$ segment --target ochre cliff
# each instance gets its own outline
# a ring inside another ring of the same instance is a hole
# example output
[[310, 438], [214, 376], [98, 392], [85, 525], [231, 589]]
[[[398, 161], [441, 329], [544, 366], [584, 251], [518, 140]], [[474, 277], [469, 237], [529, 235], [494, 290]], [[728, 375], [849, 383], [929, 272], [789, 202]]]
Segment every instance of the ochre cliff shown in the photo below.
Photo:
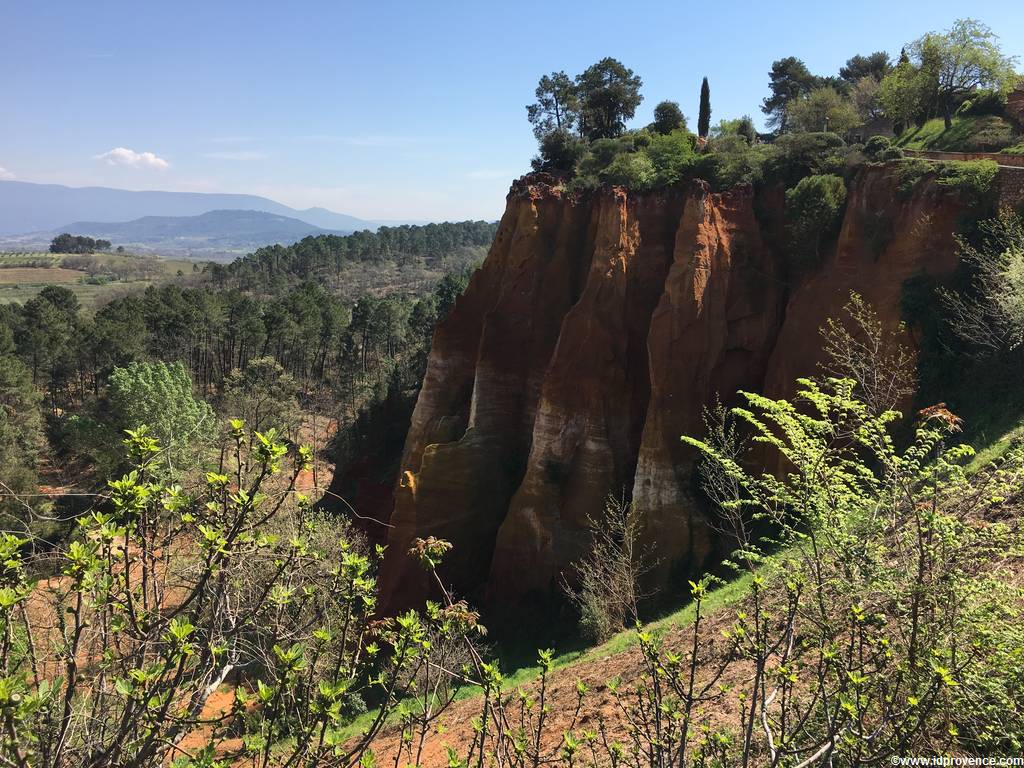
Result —
[[660, 581], [697, 569], [715, 549], [715, 539], [694, 492], [693, 457], [678, 440], [681, 434], [701, 434], [701, 409], [719, 396], [728, 403], [739, 389], [790, 395], [795, 377], [814, 373], [820, 350], [819, 328], [856, 290], [875, 305], [888, 328], [899, 327], [901, 283], [919, 272], [948, 276], [956, 266], [954, 231], [964, 206], [951, 191], [925, 181], [907, 198], [896, 195], [897, 181], [887, 167], [862, 168], [852, 185], [840, 236], [819, 267], [800, 277], [785, 275], [784, 254], [756, 214], [782, 205], [777, 193], [757, 200], [749, 187], [713, 194], [700, 181], [685, 189], [639, 195], [609, 188], [584, 197], [567, 193], [544, 178], [527, 177], [513, 185], [491, 252], [448, 318], [438, 327], [404, 450], [381, 581], [382, 605], [393, 609], [422, 598], [428, 590], [421, 572], [405, 554], [415, 537], [439, 536], [455, 545], [442, 574], [461, 593], [495, 602], [548, 593], [571, 574], [571, 565], [590, 545], [588, 518], [601, 512], [607, 494], [634, 499], [643, 515], [645, 543], [658, 564], [654, 577]]

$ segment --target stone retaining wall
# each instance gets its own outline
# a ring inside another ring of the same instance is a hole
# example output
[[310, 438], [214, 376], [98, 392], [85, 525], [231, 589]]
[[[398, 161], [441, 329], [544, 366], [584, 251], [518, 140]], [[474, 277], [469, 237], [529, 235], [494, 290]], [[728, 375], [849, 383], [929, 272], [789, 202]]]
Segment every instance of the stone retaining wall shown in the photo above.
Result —
[[999, 199], [1000, 205], [1020, 210], [1024, 205], [1024, 168], [1005, 168], [1000, 168], [998, 180]]
[[918, 157], [931, 160], [946, 161], [992, 160], [1002, 166], [1008, 166], [1024, 168], [1024, 155], [1018, 155], [984, 152], [973, 152], [969, 153], [961, 152], [926, 151], [918, 150], [904, 150], [904, 154], [909, 157]]

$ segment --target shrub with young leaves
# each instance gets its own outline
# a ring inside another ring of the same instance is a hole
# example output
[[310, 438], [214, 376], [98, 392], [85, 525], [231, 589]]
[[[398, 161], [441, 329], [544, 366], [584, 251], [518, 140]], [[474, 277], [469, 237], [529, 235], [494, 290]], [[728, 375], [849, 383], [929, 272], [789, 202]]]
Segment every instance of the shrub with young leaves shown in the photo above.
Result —
[[754, 672], [743, 699], [736, 757], [746, 764], [753, 751], [766, 751], [772, 762], [871, 764], [899, 754], [998, 754], [1021, 749], [1024, 727], [1011, 714], [1021, 693], [1023, 636], [1012, 619], [1022, 602], [1021, 590], [1001, 576], [1000, 562], [1020, 556], [1020, 536], [993, 518], [992, 510], [1017, 494], [1024, 473], [1019, 451], [974, 479], [963, 468], [973, 451], [967, 446], [946, 446], [960, 422], [941, 406], [924, 410], [908, 448], [899, 451], [889, 432], [900, 415], [892, 411], [877, 414], [853, 397], [854, 381], [833, 379], [823, 385], [802, 379], [796, 403], [746, 393], [749, 407], [734, 410], [752, 429], [756, 440], [773, 448], [784, 459], [785, 476], [751, 474], [705, 442], [683, 438], [721, 465], [743, 489], [729, 504], [770, 520], [780, 533], [776, 543], [784, 552], [755, 574], [752, 593], [730, 636]]
[[[109, 485], [107, 492], [79, 522], [79, 536], [47, 555], [28, 556], [25, 539], [0, 535], [0, 759], [4, 764], [48, 768], [173, 765], [184, 767], [234, 764], [307, 766], [357, 763], [400, 699], [407, 696], [435, 636], [462, 631], [476, 620], [469, 610], [429, 610], [375, 623], [376, 586], [373, 574], [380, 552], [369, 554], [345, 526], [314, 517], [308, 500], [296, 491], [296, 479], [312, 460], [308, 447], [290, 452], [273, 429], [248, 435], [243, 422], [233, 421], [220, 464], [206, 474], [203, 484], [189, 490], [160, 482], [161, 446], [144, 427], [130, 432], [125, 444], [135, 468]], [[226, 683], [234, 685], [235, 703], [227, 712], [206, 712], [206, 704], [217, 688]], [[341, 728], [370, 702], [376, 714], [363, 735], [349, 738]], [[28, 573], [49, 573], [50, 579], [34, 584]]]
[[1006, 209], [996, 217], [979, 223], [977, 234], [973, 240], [959, 237], [959, 256], [970, 270], [971, 279], [969, 287], [960, 291], [946, 290], [942, 292], [943, 302], [951, 319], [950, 327], [974, 350], [989, 355], [1017, 351], [1024, 342], [1024, 217]]
[[648, 565], [638, 542], [641, 520], [636, 506], [623, 500], [610, 496], [606, 500], [603, 514], [590, 517], [591, 544], [585, 557], [575, 566], [573, 584], [567, 585], [568, 596], [580, 615], [580, 630], [589, 641], [603, 642], [616, 633], [637, 622], [640, 597], [640, 580]]

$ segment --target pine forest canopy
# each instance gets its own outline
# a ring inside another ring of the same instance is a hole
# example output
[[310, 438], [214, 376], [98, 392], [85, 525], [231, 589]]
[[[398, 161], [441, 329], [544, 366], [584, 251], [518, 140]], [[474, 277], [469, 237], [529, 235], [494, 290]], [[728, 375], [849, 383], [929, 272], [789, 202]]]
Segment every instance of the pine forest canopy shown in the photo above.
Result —
[[[497, 230], [493, 222], [466, 222], [380, 228], [378, 232], [311, 237], [293, 245], [264, 248], [229, 265], [210, 265], [194, 287], [172, 283], [152, 285], [143, 292], [115, 298], [93, 312], [81, 307], [73, 289], [51, 285], [23, 304], [0, 305], [0, 361], [7, 377], [0, 385], [7, 403], [20, 403], [18, 417], [0, 424], [0, 453], [7, 468], [0, 477], [9, 487], [31, 492], [36, 458], [46, 441], [41, 425], [43, 408], [51, 413], [50, 448], [91, 476], [117, 467], [121, 429], [137, 427], [152, 410], [168, 417], [149, 426], [168, 446], [184, 430], [200, 445], [217, 421], [206, 413], [204, 403], [184, 396], [193, 390], [216, 406], [254, 414], [252, 425], [262, 429], [266, 415], [280, 410], [249, 406], [253, 380], [275, 392], [293, 391], [307, 409], [312, 402], [330, 402], [331, 418], [338, 418], [340, 442], [358, 416], [362, 433], [405, 419], [420, 378], [435, 323], [445, 316], [466, 284], [470, 266], [482, 259]], [[391, 403], [381, 417], [362, 418], [383, 402]], [[169, 395], [176, 405], [157, 404], [153, 394]], [[176, 447], [167, 455], [177, 464], [185, 454]], [[282, 420], [278, 428], [295, 427], [294, 420]], [[339, 267], [345, 277], [331, 280]]]
[[344, 265], [352, 263], [379, 263], [384, 261], [417, 258], [430, 262], [442, 259], [464, 248], [485, 248], [490, 246], [497, 229], [496, 222], [467, 221], [379, 228], [376, 232], [366, 230], [347, 235], [323, 235], [307, 237], [292, 245], [275, 245], [262, 248], [225, 266], [214, 265], [215, 277], [233, 276], [240, 277], [250, 274], [274, 275], [285, 274], [300, 278], [312, 277], [324, 273], [339, 272]]
[[68, 233], [63, 233], [52, 239], [49, 247], [50, 253], [62, 253], [85, 254], [101, 251], [109, 250], [112, 245], [110, 241], [102, 239], [95, 239], [85, 236], [75, 236]]

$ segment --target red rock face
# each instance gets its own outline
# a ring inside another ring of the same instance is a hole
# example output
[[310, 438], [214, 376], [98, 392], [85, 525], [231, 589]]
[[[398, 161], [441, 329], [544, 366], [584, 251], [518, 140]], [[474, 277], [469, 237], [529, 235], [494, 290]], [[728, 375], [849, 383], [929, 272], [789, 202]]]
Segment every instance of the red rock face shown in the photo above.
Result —
[[883, 167], [862, 173], [850, 195], [838, 241], [833, 252], [827, 255], [820, 268], [801, 279], [788, 298], [785, 319], [769, 362], [763, 391], [771, 397], [787, 397], [793, 393], [795, 378], [815, 373], [822, 354], [817, 330], [846, 303], [852, 290], [858, 293], [873, 306], [885, 328], [892, 330], [900, 329], [903, 281], [922, 273], [939, 279], [952, 274], [957, 265], [955, 234], [958, 218], [965, 213], [964, 205], [955, 194], [937, 185], [924, 183], [911, 196], [901, 196], [894, 191], [898, 181]]
[[693, 496], [692, 468], [695, 455], [680, 442], [680, 435], [702, 435], [702, 410], [717, 397], [730, 404], [738, 390], [756, 390], [761, 386], [768, 357], [778, 331], [783, 299], [783, 285], [778, 257], [766, 247], [753, 213], [753, 199], [748, 188], [721, 195], [693, 196], [688, 202], [676, 234], [674, 259], [657, 309], [651, 321], [648, 342], [651, 390], [632, 493], [639, 508], [645, 511], [645, 548], [656, 565], [652, 578], [661, 583], [677, 571], [698, 568], [711, 552], [713, 538]]
[[578, 299], [589, 260], [592, 231], [590, 206], [577, 204], [540, 185], [514, 190], [488, 257], [435, 335], [424, 381], [411, 423], [395, 498], [387, 559], [380, 579], [382, 604], [389, 607], [414, 601], [426, 593], [422, 576], [405, 554], [415, 536], [436, 535], [456, 545], [444, 574], [461, 590], [470, 590], [484, 583], [489, 570], [494, 541], [522, 472], [544, 374], [558, 338], [561, 320]]
[[[391, 611], [423, 598], [429, 587], [406, 553], [414, 538], [435, 535], [455, 545], [442, 574], [462, 595], [503, 602], [550, 591], [571, 575], [571, 565], [590, 545], [588, 518], [601, 512], [607, 494], [634, 498], [645, 518], [645, 541], [657, 561], [656, 582], [699, 567], [714, 549], [714, 539], [693, 492], [693, 456], [680, 444], [680, 434], [702, 434], [701, 410], [718, 396], [730, 403], [739, 389], [790, 395], [795, 377], [813, 374], [821, 345], [817, 329], [857, 290], [875, 305], [887, 326], [899, 327], [901, 282], [923, 270], [942, 277], [955, 269], [954, 227], [962, 207], [952, 195], [926, 183], [906, 201], [894, 197], [896, 182], [885, 168], [866, 168], [855, 181], [838, 244], [818, 268], [787, 290], [782, 254], [767, 245], [749, 188], [713, 195], [700, 182], [688, 189], [639, 196], [609, 189], [582, 199], [528, 178], [514, 185], [491, 252], [448, 318], [438, 327], [406, 444], [381, 579], [381, 604]], [[891, 224], [892, 237], [884, 242], [876, 235], [879, 214]]]

